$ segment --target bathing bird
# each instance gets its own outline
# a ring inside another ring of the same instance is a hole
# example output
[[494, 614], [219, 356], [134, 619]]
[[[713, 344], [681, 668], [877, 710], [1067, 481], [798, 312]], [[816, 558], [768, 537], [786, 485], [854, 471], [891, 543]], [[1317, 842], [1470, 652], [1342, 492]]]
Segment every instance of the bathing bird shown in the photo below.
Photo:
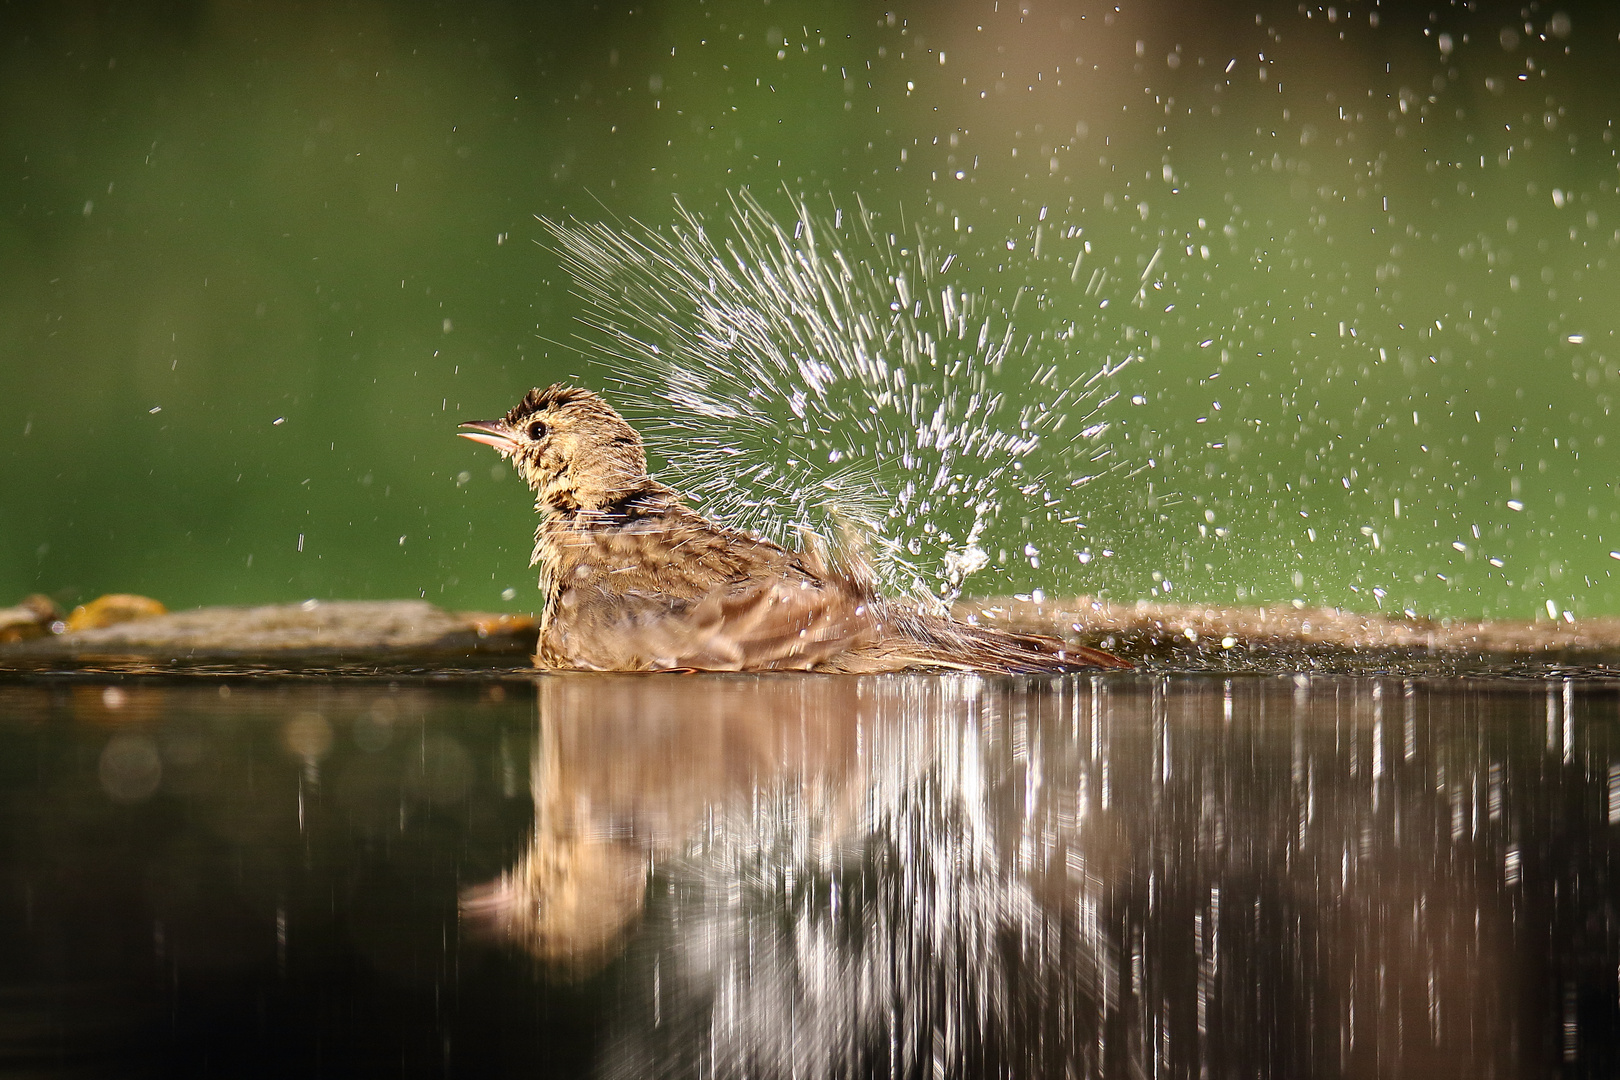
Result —
[[642, 438], [605, 399], [583, 388], [555, 385], [531, 391], [501, 419], [463, 422], [460, 435], [497, 449], [534, 493], [540, 518], [531, 565], [539, 565], [543, 604], [535, 664], [541, 668], [607, 671], [812, 671], [866, 673], [935, 669], [997, 673], [1047, 673], [1132, 666], [1109, 653], [1052, 638], [977, 626], [880, 594], [857, 557], [834, 557], [809, 533], [799, 550], [708, 520], [649, 474]]

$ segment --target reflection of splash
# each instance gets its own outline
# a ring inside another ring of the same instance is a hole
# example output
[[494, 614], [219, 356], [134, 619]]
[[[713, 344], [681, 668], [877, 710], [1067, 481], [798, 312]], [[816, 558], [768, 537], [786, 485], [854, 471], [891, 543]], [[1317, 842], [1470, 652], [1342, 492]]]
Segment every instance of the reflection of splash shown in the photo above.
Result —
[[676, 929], [674, 937], [646, 942], [661, 979], [679, 987], [686, 1000], [707, 1002], [706, 1039], [661, 1038], [659, 1026], [615, 1043], [609, 1076], [702, 1075], [708, 1062], [722, 1075], [764, 1076], [915, 1075], [920, 1069], [943, 1075], [1058, 1075], [1089, 1060], [1100, 1020], [1117, 984], [1111, 949], [1098, 931], [1098, 882], [1085, 876], [1082, 852], [1069, 836], [1054, 867], [1038, 833], [1027, 833], [1024, 808], [1001, 783], [1017, 750], [1007, 743], [1001, 693], [972, 677], [900, 682], [876, 687], [854, 720], [859, 765], [832, 785], [791, 775], [718, 813], [678, 868], [672, 868], [658, 926]]
[[[702, 1072], [699, 1057], [754, 1076], [818, 1075], [932, 1060], [1038, 1063], [1040, 1045], [1066, 1056], [1085, 1046], [1117, 979], [1096, 916], [1099, 898], [1073, 834], [1033, 852], [1022, 803], [999, 779], [1028, 748], [1008, 740], [1003, 695], [975, 677], [668, 679], [550, 676], [540, 679], [541, 747], [535, 767], [535, 838], [512, 872], [464, 897], [465, 916], [555, 966], [586, 974], [611, 957], [640, 918], [630, 966], [655, 1018], [665, 1005], [684, 1013], [678, 1024], [635, 1023], [614, 1044], [608, 1072], [628, 1076]], [[650, 895], [643, 890], [648, 856], [659, 868]]]
[[963, 676], [819, 677], [543, 676], [538, 682], [544, 747], [534, 775], [538, 825], [531, 849], [501, 882], [469, 897], [468, 912], [574, 976], [622, 959], [614, 1025], [600, 1064], [606, 1076], [1226, 1075], [1263, 1060], [1279, 1075], [1375, 1075], [1395, 1057], [1436, 1076], [1472, 1076], [1521, 1054], [1507, 1045], [1525, 990], [1513, 979], [1506, 919], [1538, 853], [1520, 837], [1505, 772], [1471, 734], [1454, 745], [1430, 740], [1428, 712], [1409, 685], [1397, 713], [1388, 685], [1373, 680], [1209, 683], [1103, 677], [1024, 681]]

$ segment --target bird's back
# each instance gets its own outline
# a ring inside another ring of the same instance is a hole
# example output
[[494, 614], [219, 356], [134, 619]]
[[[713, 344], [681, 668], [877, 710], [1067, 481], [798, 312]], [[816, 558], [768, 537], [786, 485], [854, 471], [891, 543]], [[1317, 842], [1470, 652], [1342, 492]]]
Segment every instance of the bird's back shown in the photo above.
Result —
[[797, 551], [713, 523], [676, 502], [651, 512], [592, 522], [543, 525], [540, 548], [553, 583], [537, 659], [546, 666], [614, 670], [815, 670], [866, 674], [924, 668], [1025, 673], [1128, 666], [1111, 655], [1053, 639], [969, 625], [877, 596], [860, 575], [828, 565], [817, 549]]
[[763, 539], [717, 525], [673, 500], [653, 511], [585, 521], [550, 520], [542, 525], [535, 554], [549, 583], [538, 661], [545, 665], [610, 670], [641, 670], [680, 667], [714, 670], [806, 670], [865, 640], [876, 625], [862, 599], [847, 583], [827, 577], [816, 559]]
[[585, 519], [549, 519], [540, 526], [535, 561], [541, 564], [555, 591], [584, 587], [610, 594], [656, 593], [671, 600], [689, 600], [705, 596], [718, 589], [734, 589], [767, 579], [814, 580], [815, 575], [802, 556], [769, 541], [717, 525], [677, 502], [643, 512], [620, 513]]

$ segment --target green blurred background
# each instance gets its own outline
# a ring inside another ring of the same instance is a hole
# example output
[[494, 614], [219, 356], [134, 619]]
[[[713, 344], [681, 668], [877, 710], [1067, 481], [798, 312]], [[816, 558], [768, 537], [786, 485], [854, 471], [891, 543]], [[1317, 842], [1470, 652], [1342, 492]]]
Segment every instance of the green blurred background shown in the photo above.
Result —
[[1620, 614], [1620, 515], [1611, 411], [1616, 388], [1618, 19], [1606, 5], [1367, 6], [966, 2], [897, 6], [764, 0], [630, 4], [174, 2], [0, 6], [0, 603], [37, 589], [68, 604], [109, 590], [147, 593], [173, 605], [421, 595], [454, 608], [533, 609], [527, 493], [487, 451], [452, 437], [456, 420], [497, 415], [533, 384], [611, 376], [572, 345], [578, 308], [535, 215], [671, 222], [675, 200], [715, 221], [742, 186], [787, 219], [792, 195], [866, 206], [956, 258], [951, 277], [1000, 306], [1049, 361], [1074, 377], [1135, 357], [1110, 380], [1114, 472], [1080, 489], [1085, 536], [1045, 521], [1004, 523], [1047, 553], [1036, 568], [1016, 554], [970, 581], [970, 592], [1074, 591], [1229, 603], [1287, 599], [1453, 617]]

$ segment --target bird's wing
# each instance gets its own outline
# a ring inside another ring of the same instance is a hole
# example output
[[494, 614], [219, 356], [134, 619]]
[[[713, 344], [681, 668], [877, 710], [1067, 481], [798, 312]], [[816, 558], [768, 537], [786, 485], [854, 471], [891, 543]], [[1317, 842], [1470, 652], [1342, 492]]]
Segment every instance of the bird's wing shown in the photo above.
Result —
[[648, 593], [600, 593], [590, 588], [567, 590], [550, 631], [552, 648], [583, 668], [608, 671], [683, 669], [722, 671], [763, 670], [807, 670], [848, 651], [869, 645], [878, 632], [877, 620], [867, 604], [834, 586], [798, 581], [774, 580], [738, 588], [720, 588], [696, 600], [674, 600]]

